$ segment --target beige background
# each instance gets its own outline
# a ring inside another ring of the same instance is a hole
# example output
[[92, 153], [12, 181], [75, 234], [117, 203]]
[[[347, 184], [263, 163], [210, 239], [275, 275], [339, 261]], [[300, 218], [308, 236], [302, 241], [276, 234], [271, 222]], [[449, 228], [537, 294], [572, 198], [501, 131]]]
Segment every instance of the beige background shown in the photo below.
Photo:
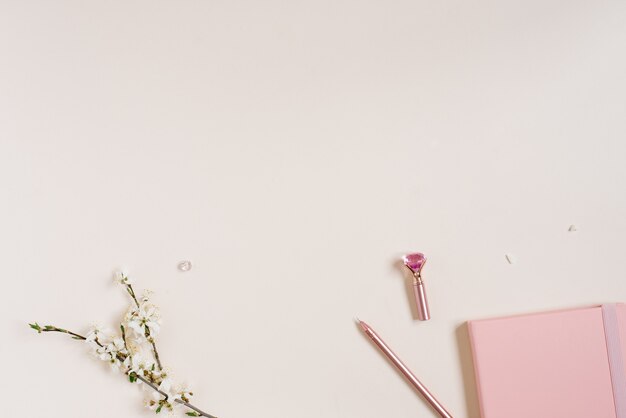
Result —
[[[624, 276], [626, 111], [626, 3], [622, 1], [202, 1], [0, 1], [0, 6], [0, 147], [2, 259], [2, 416], [125, 418], [145, 416], [139, 391], [86, 355], [79, 343], [54, 335], [36, 336], [25, 324], [36, 320], [82, 331], [94, 319], [113, 325], [127, 303], [123, 292], [110, 283], [111, 271], [125, 265], [140, 286], [153, 289], [166, 319], [159, 343], [164, 361], [178, 377], [194, 383], [197, 404], [223, 418], [326, 417], [427, 417], [433, 414], [355, 328], [354, 315], [372, 323], [456, 417], [478, 417], [464, 324], [468, 319], [621, 300], [626, 301]], [[434, 319], [423, 324], [413, 320], [398, 256], [419, 249], [430, 257], [425, 270]], [[175, 267], [182, 258], [194, 262], [192, 271], [180, 274]], [[505, 252], [515, 256], [515, 265], [506, 263]]]

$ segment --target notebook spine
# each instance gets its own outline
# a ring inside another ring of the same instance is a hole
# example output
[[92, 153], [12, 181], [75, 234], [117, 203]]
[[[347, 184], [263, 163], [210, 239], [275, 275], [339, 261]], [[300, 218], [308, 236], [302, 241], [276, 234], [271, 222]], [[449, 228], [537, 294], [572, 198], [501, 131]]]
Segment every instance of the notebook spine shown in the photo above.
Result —
[[624, 368], [624, 363], [618, 316], [616, 304], [604, 304], [602, 307], [602, 313], [607, 349], [608, 358], [615, 406], [616, 418], [626, 418], [626, 372]]

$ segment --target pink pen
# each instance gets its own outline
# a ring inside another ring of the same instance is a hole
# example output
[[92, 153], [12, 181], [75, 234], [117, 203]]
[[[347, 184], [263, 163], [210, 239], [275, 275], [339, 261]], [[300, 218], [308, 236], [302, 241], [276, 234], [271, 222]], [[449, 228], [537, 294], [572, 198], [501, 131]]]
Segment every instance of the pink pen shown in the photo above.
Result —
[[363, 321], [356, 319], [356, 321], [365, 333], [389, 359], [424, 398], [441, 417], [446, 418], [453, 418], [452, 416], [434, 396], [428, 390], [417, 378], [373, 329]]

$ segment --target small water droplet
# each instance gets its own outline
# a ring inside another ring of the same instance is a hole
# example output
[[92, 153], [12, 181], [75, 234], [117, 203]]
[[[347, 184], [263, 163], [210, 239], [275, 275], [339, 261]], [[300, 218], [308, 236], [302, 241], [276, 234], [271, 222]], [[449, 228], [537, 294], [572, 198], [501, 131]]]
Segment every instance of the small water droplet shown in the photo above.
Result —
[[189, 271], [192, 267], [192, 265], [191, 261], [187, 260], [185, 260], [180, 262], [179, 261], [178, 266], [177, 266], [180, 271], [185, 272]]

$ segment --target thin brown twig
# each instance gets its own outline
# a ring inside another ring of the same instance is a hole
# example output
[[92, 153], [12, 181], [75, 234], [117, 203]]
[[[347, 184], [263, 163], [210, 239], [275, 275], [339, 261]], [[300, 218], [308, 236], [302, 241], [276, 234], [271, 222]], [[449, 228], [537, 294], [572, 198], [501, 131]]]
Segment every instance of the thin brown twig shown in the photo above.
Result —
[[[156, 345], [153, 338], [151, 339], [153, 340], [149, 340], [151, 343], [153, 350], [153, 351], [157, 365], [160, 371], [163, 369], [158, 351], [157, 350]], [[148, 329], [147, 326], [146, 329]]]

